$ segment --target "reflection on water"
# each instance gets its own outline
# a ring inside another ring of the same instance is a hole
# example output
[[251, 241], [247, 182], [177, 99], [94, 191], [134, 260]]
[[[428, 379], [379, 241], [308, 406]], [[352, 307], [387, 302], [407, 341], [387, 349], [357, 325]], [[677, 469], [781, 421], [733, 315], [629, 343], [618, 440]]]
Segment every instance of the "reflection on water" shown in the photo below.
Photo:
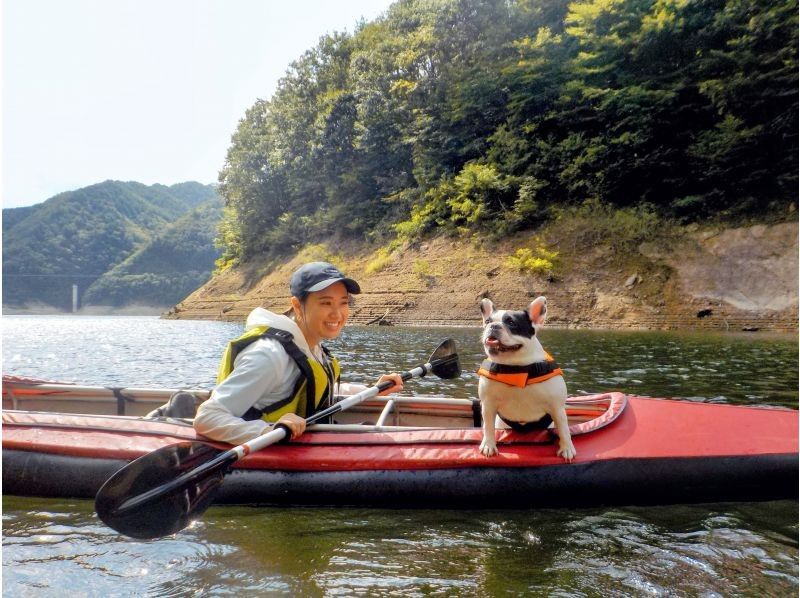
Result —
[[[545, 329], [540, 340], [564, 369], [570, 394], [588, 394], [613, 390], [644, 396], [689, 398], [696, 401], [779, 405], [797, 408], [798, 397], [797, 340], [795, 335], [762, 335], [671, 332], [625, 332], [558, 330]], [[152, 317], [11, 316], [3, 318], [3, 372], [85, 384], [212, 388], [220, 356], [227, 341], [242, 332], [242, 324], [216, 322], [160, 320]], [[477, 395], [476, 369], [483, 358], [479, 328], [431, 328], [349, 327], [330, 347], [343, 363], [343, 380], [372, 384], [382, 372], [405, 370], [425, 361], [444, 338], [455, 338], [464, 372], [460, 379], [447, 381], [430, 378], [407, 383], [409, 394], [444, 394], [461, 397]]]
[[[564, 370], [569, 392], [574, 395], [618, 391], [641, 396], [687, 398], [695, 401], [798, 407], [798, 344], [795, 336], [785, 335], [762, 337], [703, 333], [545, 330], [539, 339]], [[477, 396], [477, 378], [475, 371], [483, 358], [479, 328], [382, 329], [366, 328], [349, 328], [331, 347], [343, 361], [350, 381], [371, 383], [379, 372], [408, 367], [424, 359], [442, 339], [450, 336], [456, 340], [464, 372], [458, 381], [429, 380], [407, 384], [410, 393], [438, 393], [461, 397]]]
[[55, 595], [65, 587], [84, 596], [141, 595], [161, 596], [290, 594], [295, 595], [496, 595], [500, 594], [671, 595], [793, 595], [797, 586], [797, 502], [778, 502], [587, 510], [489, 511], [213, 508], [191, 529], [164, 540], [136, 542], [118, 536], [95, 519], [88, 501], [37, 500], [35, 511], [31, 499], [4, 498], [3, 585], [9, 595]]
[[[517, 511], [475, 511], [429, 510], [212, 508], [188, 530], [158, 541], [134, 541], [117, 535], [97, 520], [91, 501], [3, 497], [3, 593], [10, 596], [156, 596], [233, 595], [496, 595], [505, 593], [543, 595], [748, 595], [771, 596], [796, 595], [798, 580], [798, 506], [796, 501], [659, 507]], [[798, 407], [797, 338], [676, 333], [635, 333], [544, 330], [542, 342], [564, 367], [571, 394], [620, 390], [634, 394], [686, 398], [694, 400]], [[223, 344], [241, 330], [241, 325], [215, 322], [172, 322], [152, 318], [26, 317], [3, 318], [3, 372], [93, 384], [211, 387]], [[385, 371], [407, 369], [424, 361], [442, 339], [452, 335], [458, 344], [464, 375], [458, 381], [418, 380], [407, 383], [409, 393], [475, 396], [477, 382], [473, 372], [482, 358], [478, 329], [349, 328], [332, 347], [344, 362], [346, 380], [371, 383]]]

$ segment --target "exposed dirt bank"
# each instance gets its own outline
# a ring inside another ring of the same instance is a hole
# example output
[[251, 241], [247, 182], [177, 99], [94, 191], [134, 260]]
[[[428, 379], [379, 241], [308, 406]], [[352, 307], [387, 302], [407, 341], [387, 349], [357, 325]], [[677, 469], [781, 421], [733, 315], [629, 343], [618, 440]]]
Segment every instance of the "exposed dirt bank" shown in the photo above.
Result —
[[[399, 325], [479, 325], [478, 302], [486, 295], [502, 308], [522, 308], [539, 294], [548, 296], [549, 325], [573, 328], [631, 329], [694, 329], [796, 331], [798, 327], [798, 223], [794, 222], [723, 230], [683, 229], [666, 242], [643, 244], [635, 251], [613, 254], [603, 246], [576, 248], [554, 239], [562, 258], [554, 276], [523, 274], [507, 265], [507, 259], [517, 248], [532, 244], [530, 236], [521, 235], [500, 244], [478, 246], [468, 241], [440, 238], [395, 253], [386, 268], [367, 275], [368, 265], [375, 260], [375, 249], [336, 248], [337, 264], [361, 283], [363, 293], [356, 298], [350, 322], [362, 325], [383, 318], [384, 322]], [[219, 275], [165, 314], [169, 318], [243, 321], [251, 309], [259, 305], [278, 312], [288, 308], [288, 278], [301, 262], [320, 257], [303, 253], [272, 271], [260, 271], [263, 265], [253, 262]]]

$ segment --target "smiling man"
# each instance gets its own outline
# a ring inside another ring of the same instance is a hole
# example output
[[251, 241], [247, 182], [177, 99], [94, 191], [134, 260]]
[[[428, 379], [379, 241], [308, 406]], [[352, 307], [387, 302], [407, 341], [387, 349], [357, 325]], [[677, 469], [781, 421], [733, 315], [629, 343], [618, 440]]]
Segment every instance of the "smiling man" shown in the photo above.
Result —
[[[338, 337], [348, 320], [351, 296], [361, 292], [360, 286], [330, 263], [314, 262], [303, 265], [293, 273], [290, 283], [292, 318], [257, 307], [249, 314], [244, 334], [230, 342], [224, 352], [217, 379], [217, 386], [209, 400], [201, 404], [194, 421], [195, 431], [209, 438], [234, 444], [240, 444], [264, 433], [274, 424], [282, 424], [291, 431], [292, 438], [297, 438], [305, 429], [305, 419], [316, 411], [330, 406], [336, 395], [349, 394], [365, 389], [362, 385], [339, 384], [340, 364], [321, 343]], [[404, 384], [398, 373], [381, 376], [377, 383], [390, 379], [395, 385], [380, 394], [387, 394], [401, 390]]]

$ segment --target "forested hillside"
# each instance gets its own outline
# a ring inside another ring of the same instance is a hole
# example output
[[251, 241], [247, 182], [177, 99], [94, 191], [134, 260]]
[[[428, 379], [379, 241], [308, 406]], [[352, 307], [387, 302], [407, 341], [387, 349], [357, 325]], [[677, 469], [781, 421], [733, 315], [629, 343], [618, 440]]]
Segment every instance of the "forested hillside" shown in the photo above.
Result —
[[20, 222], [25, 219], [35, 211], [36, 206], [25, 206], [23, 207], [3, 209], [2, 216], [2, 230], [4, 234]]
[[[72, 285], [77, 283], [83, 304], [83, 294], [94, 282], [112, 268], [146, 245], [183, 216], [204, 202], [217, 198], [214, 188], [196, 183], [185, 183], [171, 187], [160, 185], [148, 186], [133, 182], [106, 181], [85, 188], [60, 194], [40, 204], [27, 208], [3, 211], [4, 226], [3, 247], [3, 306], [18, 306], [40, 303], [63, 309], [71, 308]], [[128, 303], [138, 303], [135, 293], [128, 298]], [[168, 264], [170, 255], [168, 251], [161, 257]], [[207, 264], [209, 276], [213, 263], [213, 259]], [[198, 261], [193, 269], [202, 267], [202, 262]], [[211, 224], [211, 236], [215, 227]], [[166, 301], [157, 305], [169, 305]]]
[[215, 261], [219, 256], [219, 250], [214, 247], [215, 234], [222, 215], [222, 204], [218, 197], [195, 208], [174, 223], [157, 232], [149, 243], [102, 276], [90, 286], [82, 299], [85, 304], [120, 307], [133, 303], [157, 306], [172, 306], [204, 284], [211, 276]]
[[588, 0], [399, 0], [381, 19], [361, 25], [353, 34], [328, 35], [293, 64], [270, 99], [257, 101], [247, 112], [235, 133], [219, 182], [227, 207], [222, 233], [226, 262], [294, 249], [310, 240], [338, 234], [358, 238], [416, 240], [435, 228], [461, 235], [500, 235], [534, 227], [580, 206], [633, 207], [637, 213], [686, 221], [751, 217], [784, 210], [797, 197], [798, 7], [796, 0]]

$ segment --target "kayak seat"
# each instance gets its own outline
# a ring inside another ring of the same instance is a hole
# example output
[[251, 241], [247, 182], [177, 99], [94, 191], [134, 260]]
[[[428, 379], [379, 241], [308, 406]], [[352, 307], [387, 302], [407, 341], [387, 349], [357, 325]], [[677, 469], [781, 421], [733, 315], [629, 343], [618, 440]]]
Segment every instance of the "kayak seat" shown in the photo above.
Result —
[[147, 414], [146, 418], [158, 418], [162, 417], [191, 419], [195, 417], [197, 406], [197, 398], [191, 393], [183, 391], [178, 391], [172, 395], [167, 403]]

